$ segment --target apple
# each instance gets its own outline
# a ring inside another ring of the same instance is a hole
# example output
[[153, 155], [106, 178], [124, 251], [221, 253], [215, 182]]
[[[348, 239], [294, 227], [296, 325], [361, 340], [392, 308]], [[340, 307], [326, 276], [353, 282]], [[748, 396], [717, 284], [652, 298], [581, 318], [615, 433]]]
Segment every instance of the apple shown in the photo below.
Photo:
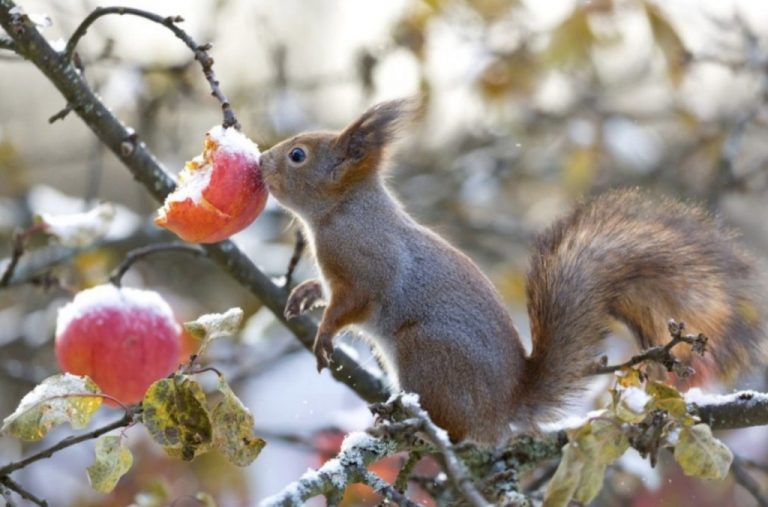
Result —
[[248, 226], [262, 211], [266, 203], [268, 193], [262, 177], [259, 161], [260, 154], [257, 145], [236, 129], [217, 126], [205, 134], [203, 154], [186, 163], [179, 176], [177, 189], [168, 196], [155, 221], [157, 225], [169, 229], [186, 241], [197, 243], [212, 243], [224, 240]]
[[125, 404], [137, 403], [142, 400], [145, 392], [151, 383], [171, 373], [178, 365], [181, 343], [181, 330], [168, 303], [156, 292], [131, 288], [119, 288], [109, 283], [81, 291], [67, 304], [59, 310], [56, 327], [55, 350], [57, 359], [62, 370], [77, 375], [87, 375], [100, 387], [103, 392]]

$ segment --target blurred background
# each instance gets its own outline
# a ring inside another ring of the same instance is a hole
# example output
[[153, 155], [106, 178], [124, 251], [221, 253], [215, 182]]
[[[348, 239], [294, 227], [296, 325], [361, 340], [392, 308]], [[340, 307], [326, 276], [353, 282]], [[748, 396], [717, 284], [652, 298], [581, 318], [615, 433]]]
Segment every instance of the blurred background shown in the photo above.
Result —
[[[366, 107], [382, 99], [421, 94], [426, 102], [424, 116], [406, 135], [394, 159], [389, 182], [413, 215], [456, 243], [485, 269], [505, 298], [523, 336], [528, 334], [523, 277], [531, 238], [580, 198], [618, 186], [639, 186], [650, 192], [700, 202], [742, 232], [744, 241], [763, 260], [768, 253], [768, 2], [753, 0], [392, 0], [387, 2], [267, 0], [127, 1], [123, 4], [186, 19], [182, 26], [199, 42], [212, 42], [215, 70], [247, 134], [264, 149], [294, 133], [313, 128], [342, 128]], [[137, 462], [110, 497], [91, 492], [83, 469], [92, 461], [93, 442], [75, 446], [13, 475], [54, 506], [199, 505], [191, 496], [204, 490], [222, 506], [251, 506], [334, 454], [345, 432], [365, 428], [372, 420], [364, 403], [325, 372], [317, 377], [312, 358], [254, 297], [204, 260], [167, 252], [138, 263], [124, 278], [124, 285], [155, 289], [168, 299], [180, 321], [239, 305], [247, 312], [244, 328], [235, 339], [215, 343], [204, 360], [220, 369], [255, 416], [258, 432], [269, 444], [252, 466], [240, 470], [211, 453], [189, 464], [166, 458], [140, 426], [127, 431]], [[6, 416], [36, 383], [57, 371], [52, 342], [57, 311], [76, 291], [103, 282], [129, 249], [170, 238], [151, 223], [157, 205], [74, 114], [51, 124], [47, 120], [65, 105], [61, 96], [34, 66], [0, 49], [0, 259], [9, 256], [14, 229], [27, 227], [37, 213], [74, 213], [106, 200], [118, 204], [118, 214], [106, 239], [83, 251], [40, 239], [33, 241], [18, 268], [22, 280], [43, 273], [36, 284], [18, 284], [0, 291], [0, 415]], [[109, 16], [92, 27], [78, 48], [89, 83], [174, 174], [201, 149], [204, 132], [221, 120], [219, 110], [191, 53], [165, 29], [137, 18]], [[686, 478], [670, 459], [653, 468], [631, 451], [610, 470], [596, 506], [756, 505], [755, 500], [731, 479], [715, 483]], [[233, 240], [271, 276], [283, 276], [294, 246], [291, 219], [270, 200], [266, 212]], [[76, 0], [21, 1], [21, 6], [42, 25], [45, 36], [60, 47], [96, 3]], [[737, 456], [768, 464], [768, 435], [763, 427], [723, 435]], [[60, 429], [35, 446], [0, 436], [0, 464], [15, 460], [70, 433]], [[377, 498], [362, 486], [347, 493], [347, 505], [376, 505]], [[617, 360], [635, 350], [619, 329], [609, 352]], [[575, 414], [605, 402], [603, 378]], [[352, 340], [348, 344], [371, 369], [377, 368], [364, 346]], [[392, 479], [400, 462], [395, 458], [376, 466], [381, 475]], [[765, 372], [757, 372], [743, 384], [765, 390]], [[312, 261], [305, 257], [299, 266], [298, 279], [313, 275]], [[98, 421], [112, 420], [120, 412], [102, 409]], [[434, 474], [434, 466], [424, 460], [418, 473]], [[413, 489], [414, 497], [429, 505], [428, 496]], [[766, 475], [754, 473], [766, 491]]]

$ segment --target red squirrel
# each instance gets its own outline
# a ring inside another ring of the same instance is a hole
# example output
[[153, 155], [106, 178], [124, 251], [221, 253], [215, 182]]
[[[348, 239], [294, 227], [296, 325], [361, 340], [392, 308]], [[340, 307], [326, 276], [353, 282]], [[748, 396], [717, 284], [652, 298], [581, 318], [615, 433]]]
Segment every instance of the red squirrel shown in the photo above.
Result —
[[383, 182], [388, 152], [402, 126], [415, 117], [413, 100], [397, 100], [374, 105], [341, 132], [305, 132], [278, 144], [261, 155], [262, 174], [270, 193], [302, 223], [323, 280], [307, 280], [292, 290], [284, 314], [290, 319], [324, 299], [328, 299], [313, 347], [319, 370], [327, 366], [335, 335], [353, 325], [367, 338], [396, 387], [419, 395], [422, 405], [453, 440], [497, 441], [508, 433], [511, 422], [532, 426], [551, 416], [583, 383], [584, 378], [597, 363], [600, 343], [615, 319], [625, 324], [643, 347], [668, 341], [667, 319], [684, 321], [689, 331], [708, 336], [713, 370], [729, 376], [766, 357], [766, 302], [755, 263], [727, 230], [701, 209], [665, 199], [656, 199], [634, 190], [612, 191], [583, 203], [536, 239], [527, 279], [527, 296], [532, 335], [532, 353], [527, 355], [498, 291], [470, 258], [409, 216]]

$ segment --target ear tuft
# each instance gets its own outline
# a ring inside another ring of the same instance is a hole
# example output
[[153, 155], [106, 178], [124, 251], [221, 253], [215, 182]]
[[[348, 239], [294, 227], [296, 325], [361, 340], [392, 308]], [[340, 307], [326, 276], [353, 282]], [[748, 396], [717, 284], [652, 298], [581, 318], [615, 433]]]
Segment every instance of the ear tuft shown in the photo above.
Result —
[[378, 155], [390, 144], [396, 139], [398, 133], [403, 126], [411, 122], [417, 116], [419, 109], [419, 101], [415, 98], [405, 98], [380, 103], [367, 110], [353, 123], [342, 132], [339, 139], [346, 150], [345, 156], [354, 159], [363, 159], [370, 155]]

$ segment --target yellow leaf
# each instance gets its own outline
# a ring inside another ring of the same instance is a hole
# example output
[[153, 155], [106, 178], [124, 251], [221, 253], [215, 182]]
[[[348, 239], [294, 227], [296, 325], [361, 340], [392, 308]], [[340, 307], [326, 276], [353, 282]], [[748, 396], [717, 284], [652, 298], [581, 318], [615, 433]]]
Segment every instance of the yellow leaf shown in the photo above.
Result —
[[724, 479], [727, 475], [733, 459], [733, 453], [721, 441], [713, 437], [711, 430], [708, 425], [701, 423], [690, 427], [681, 428], [679, 438], [674, 451], [674, 457], [686, 475], [712, 479]]
[[213, 447], [223, 454], [234, 464], [240, 466], [248, 466], [259, 454], [267, 442], [253, 435], [254, 420], [251, 413], [245, 408], [226, 382], [220, 378], [218, 388], [224, 398], [215, 408], [212, 415], [213, 429]]
[[90, 378], [65, 373], [52, 376], [44, 380], [22, 399], [15, 412], [4, 419], [0, 432], [7, 432], [16, 437], [26, 441], [35, 441], [43, 438], [51, 427], [69, 422], [73, 429], [81, 429], [87, 426], [94, 413], [101, 405], [103, 399], [99, 396], [90, 396], [90, 394], [100, 394], [100, 389]]
[[133, 457], [130, 451], [124, 443], [120, 436], [104, 435], [99, 438], [96, 442], [95, 454], [96, 456], [95, 462], [87, 468], [87, 472], [89, 480], [93, 489], [103, 493], [110, 493], [114, 488], [119, 480], [131, 467], [133, 463]]
[[212, 427], [206, 404], [205, 395], [197, 382], [185, 375], [174, 375], [173, 377], [159, 380], [152, 384], [146, 392], [143, 402], [143, 421], [155, 441], [161, 445], [169, 456], [189, 460], [211, 449]]

